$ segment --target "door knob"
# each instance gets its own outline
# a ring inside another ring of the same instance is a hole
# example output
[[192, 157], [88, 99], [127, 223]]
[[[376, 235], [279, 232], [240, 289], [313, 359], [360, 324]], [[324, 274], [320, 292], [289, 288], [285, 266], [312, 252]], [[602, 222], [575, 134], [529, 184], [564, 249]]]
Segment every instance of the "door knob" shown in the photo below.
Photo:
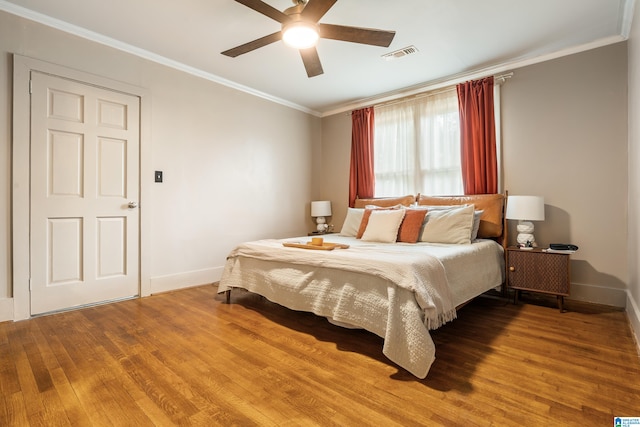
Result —
[[128, 204], [128, 208], [130, 209], [134, 209], [138, 207], [138, 203], [134, 201], [130, 201]]

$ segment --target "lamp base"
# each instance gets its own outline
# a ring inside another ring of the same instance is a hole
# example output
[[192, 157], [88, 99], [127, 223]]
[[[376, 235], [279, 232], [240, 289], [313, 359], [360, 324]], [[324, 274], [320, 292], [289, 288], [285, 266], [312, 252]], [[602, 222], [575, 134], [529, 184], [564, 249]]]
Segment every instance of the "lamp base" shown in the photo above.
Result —
[[517, 236], [517, 240], [518, 246], [523, 247], [538, 247], [533, 234], [534, 230], [534, 226], [532, 222], [520, 220], [517, 226], [517, 230], [519, 234]]
[[323, 233], [327, 230], [328, 226], [326, 223], [326, 221], [325, 217], [316, 217], [317, 229], [317, 230], [319, 233]]

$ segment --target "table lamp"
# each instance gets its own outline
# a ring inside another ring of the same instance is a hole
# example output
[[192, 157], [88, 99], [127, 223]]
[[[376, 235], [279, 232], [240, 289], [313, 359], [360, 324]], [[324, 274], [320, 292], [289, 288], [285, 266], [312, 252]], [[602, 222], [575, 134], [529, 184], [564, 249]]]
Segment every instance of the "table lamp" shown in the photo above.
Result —
[[317, 232], [325, 232], [328, 228], [325, 217], [331, 216], [332, 214], [330, 201], [311, 201], [311, 216], [316, 218], [317, 228]]
[[542, 221], [545, 219], [544, 206], [544, 198], [539, 196], [509, 196], [507, 201], [506, 218], [512, 220], [519, 220], [517, 227], [518, 234], [517, 239], [518, 246], [522, 248], [531, 248], [537, 246], [534, 235], [534, 224], [530, 221]]

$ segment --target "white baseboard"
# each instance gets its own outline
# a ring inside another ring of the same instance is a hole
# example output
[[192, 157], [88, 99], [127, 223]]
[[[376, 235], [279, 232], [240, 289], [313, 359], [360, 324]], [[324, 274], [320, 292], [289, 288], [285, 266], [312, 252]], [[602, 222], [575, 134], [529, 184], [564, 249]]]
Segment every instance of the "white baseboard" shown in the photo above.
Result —
[[619, 307], [623, 308], [627, 306], [627, 293], [626, 289], [617, 289], [587, 284], [571, 283], [570, 296], [568, 299], [605, 305]]
[[14, 302], [13, 298], [0, 298], [0, 322], [8, 321], [10, 320], [14, 320]]
[[606, 305], [625, 308], [640, 356], [640, 308], [628, 290], [624, 289], [616, 289], [591, 285], [571, 283], [571, 294], [570, 299]]
[[[220, 267], [212, 268], [171, 275], [156, 277], [151, 279], [151, 294], [159, 293], [207, 284], [219, 281], [221, 277], [224, 267]], [[14, 298], [0, 298], [0, 322], [14, 320]]]
[[169, 275], [156, 277], [151, 277], [151, 294], [154, 294], [192, 287], [202, 285], [219, 281], [222, 275], [223, 269], [225, 267], [218, 267]]
[[640, 354], [640, 309], [638, 305], [632, 296], [630, 292], [627, 292], [627, 298], [626, 311], [631, 327], [633, 335], [634, 334], [639, 356]]

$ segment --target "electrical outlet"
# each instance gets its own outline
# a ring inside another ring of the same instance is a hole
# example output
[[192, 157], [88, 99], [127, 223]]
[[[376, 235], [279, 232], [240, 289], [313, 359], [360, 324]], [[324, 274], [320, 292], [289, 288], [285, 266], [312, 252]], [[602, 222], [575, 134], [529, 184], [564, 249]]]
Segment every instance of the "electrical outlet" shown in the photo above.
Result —
[[161, 171], [155, 171], [155, 182], [158, 183], [162, 183], [163, 181], [163, 172]]

